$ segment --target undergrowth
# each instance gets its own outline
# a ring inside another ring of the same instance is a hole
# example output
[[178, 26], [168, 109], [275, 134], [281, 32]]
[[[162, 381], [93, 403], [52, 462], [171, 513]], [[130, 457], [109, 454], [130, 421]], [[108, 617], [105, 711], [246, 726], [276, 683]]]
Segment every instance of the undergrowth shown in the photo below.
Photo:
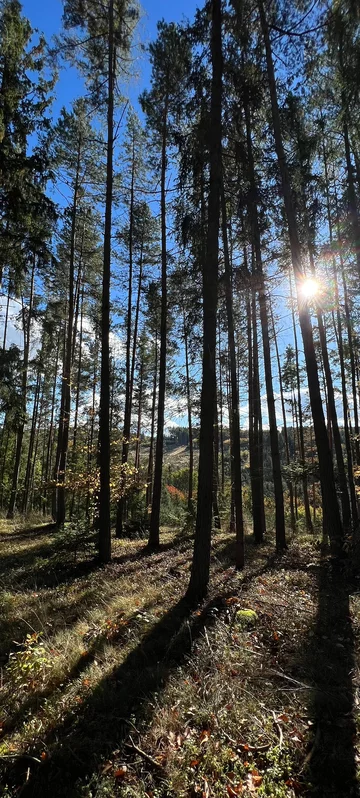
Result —
[[65, 546], [71, 532], [67, 529], [61, 541], [55, 533], [32, 532], [1, 523], [0, 581], [2, 622], [0, 640], [1, 663], [0, 760], [4, 796], [59, 796], [91, 798], [234, 798], [239, 795], [290, 798], [299, 795], [356, 796], [357, 751], [354, 737], [357, 712], [356, 661], [360, 605], [356, 584], [350, 597], [348, 578], [334, 572], [330, 559], [321, 559], [320, 548], [308, 537], [295, 540], [283, 558], [273, 555], [273, 540], [259, 548], [247, 541], [247, 566], [241, 574], [233, 570], [233, 539], [219, 531], [214, 536], [211, 595], [205, 604], [192, 613], [181, 599], [189, 577], [192, 543], [189, 534], [163, 531], [161, 551], [149, 556], [141, 541], [114, 541], [114, 560], [109, 566], [98, 568], [85, 534], [85, 546]]

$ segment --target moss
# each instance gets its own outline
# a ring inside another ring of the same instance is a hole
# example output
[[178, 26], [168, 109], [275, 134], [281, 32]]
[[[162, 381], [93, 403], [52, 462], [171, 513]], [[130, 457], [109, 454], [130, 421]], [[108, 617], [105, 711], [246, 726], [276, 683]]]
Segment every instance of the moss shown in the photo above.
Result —
[[258, 618], [257, 614], [254, 610], [250, 609], [243, 609], [236, 612], [236, 623], [243, 628], [252, 627], [257, 623]]

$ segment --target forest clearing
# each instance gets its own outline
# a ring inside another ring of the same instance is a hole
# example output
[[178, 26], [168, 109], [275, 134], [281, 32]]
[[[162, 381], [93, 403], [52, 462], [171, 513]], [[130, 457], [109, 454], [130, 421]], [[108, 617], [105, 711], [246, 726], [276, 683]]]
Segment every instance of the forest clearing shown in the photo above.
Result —
[[360, 493], [360, 4], [355, 0], [125, 0], [0, 0], [0, 794], [6, 798], [293, 798], [352, 798], [359, 795]]
[[234, 540], [220, 531], [215, 537], [212, 560], [212, 588], [207, 600], [194, 612], [183, 600], [191, 562], [191, 539], [176, 532], [163, 530], [163, 545], [156, 555], [149, 554], [140, 541], [117, 541], [111, 565], [96, 569], [93, 559], [81, 552], [71, 556], [65, 541], [59, 545], [58, 534], [17, 532], [3, 524], [1, 531], [1, 583], [4, 611], [1, 636], [1, 662], [11, 653], [2, 684], [0, 758], [9, 787], [2, 794], [38, 796], [196, 796], [272, 796], [282, 798], [301, 795], [356, 796], [359, 751], [356, 741], [359, 699], [360, 594], [357, 585], [326, 556], [321, 555], [321, 545], [305, 536], [293, 541], [286, 555], [274, 556], [271, 541], [259, 548], [247, 537], [247, 567], [239, 573], [233, 570]]

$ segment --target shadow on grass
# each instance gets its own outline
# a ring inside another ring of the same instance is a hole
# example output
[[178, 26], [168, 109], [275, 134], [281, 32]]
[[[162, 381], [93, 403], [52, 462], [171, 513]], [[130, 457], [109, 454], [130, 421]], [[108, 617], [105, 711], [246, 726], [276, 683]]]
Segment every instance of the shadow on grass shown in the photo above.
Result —
[[154, 709], [154, 701], [157, 691], [162, 689], [171, 673], [191, 652], [193, 643], [203, 630], [205, 622], [211, 623], [216, 615], [215, 609], [222, 603], [223, 599], [215, 599], [207, 604], [200, 614], [191, 615], [189, 606], [183, 598], [173, 606], [127, 657], [121, 666], [116, 668], [104, 678], [73, 714], [69, 714], [43, 741], [44, 748], [49, 750], [50, 754], [48, 761], [33, 772], [28, 784], [24, 787], [28, 762], [19, 760], [16, 767], [7, 774], [9, 783], [16, 782], [23, 787], [22, 795], [33, 798], [43, 796], [74, 798], [79, 795], [79, 779], [84, 780], [98, 771], [102, 759], [121, 746], [131, 731], [132, 716], [136, 715], [138, 725], [144, 720], [149, 721]]
[[[23, 546], [16, 552], [8, 552], [12, 542], [17, 540], [18, 535], [15, 533], [0, 537], [0, 579], [3, 588], [32, 589], [49, 588], [70, 582], [79, 577], [87, 575], [100, 566], [97, 556], [80, 554], [79, 560], [75, 561], [71, 548], [55, 535], [49, 541], [28, 547]], [[112, 565], [125, 565], [147, 559], [152, 562], [155, 555], [142, 542], [138, 540], [139, 547], [134, 551], [112, 556]], [[174, 548], [180, 550], [189, 546], [189, 541], [180, 533], [167, 543], [161, 544], [156, 554], [161, 555]], [[29, 540], [30, 545], [39, 535], [32, 535], [30, 531], [21, 533], [22, 542]], [[1, 543], [6, 544], [6, 551], [1, 552]]]
[[355, 726], [353, 713], [354, 701], [352, 678], [355, 666], [353, 633], [350, 614], [349, 597], [351, 590], [350, 581], [342, 566], [324, 559], [320, 564], [318, 583], [319, 596], [316, 624], [308, 646], [304, 661], [304, 666], [313, 686], [309, 708], [309, 713], [313, 723], [313, 735], [304, 774], [311, 785], [311, 794], [321, 798], [352, 798], [359, 795], [356, 783], [355, 736]]
[[[104, 650], [109, 642], [119, 645], [126, 642], [136, 626], [139, 618], [138, 610], [121, 625], [122, 613], [119, 614], [119, 625], [110, 636], [108, 631], [104, 630], [99, 632], [91, 643], [84, 640], [85, 650], [66, 674], [60, 673], [58, 677], [46, 688], [37, 690], [26, 696], [16, 710], [3, 722], [1, 739], [5, 740], [8, 734], [14, 731], [26, 718], [29, 713], [33, 716], [41, 712], [44, 705], [53, 694], [59, 691], [64, 692], [67, 687], [84, 672], [89, 665], [103, 656]], [[153, 607], [153, 601], [142, 607], [142, 613], [151, 611]], [[83, 603], [79, 601], [74, 609], [75, 613]], [[66, 620], [66, 625], [69, 626], [70, 621]]]

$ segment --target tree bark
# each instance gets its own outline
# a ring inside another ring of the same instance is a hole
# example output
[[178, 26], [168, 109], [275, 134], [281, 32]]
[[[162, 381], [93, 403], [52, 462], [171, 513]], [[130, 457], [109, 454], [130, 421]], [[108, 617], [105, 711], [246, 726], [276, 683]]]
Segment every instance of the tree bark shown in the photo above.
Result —
[[150, 549], [158, 548], [160, 541], [160, 512], [162, 484], [163, 450], [165, 403], [166, 377], [167, 322], [167, 241], [166, 218], [166, 179], [167, 157], [166, 151], [167, 143], [167, 130], [168, 98], [165, 97], [162, 136], [161, 173], [161, 306], [160, 339], [159, 385], [158, 398], [157, 429], [156, 439], [154, 477], [150, 526], [148, 545]]
[[24, 352], [22, 378], [22, 400], [21, 415], [18, 428], [17, 435], [15, 457], [10, 498], [7, 515], [7, 519], [11, 520], [14, 516], [17, 496], [19, 475], [25, 424], [27, 408], [28, 370], [29, 363], [30, 345], [30, 334], [34, 295], [35, 265], [35, 255], [33, 256], [30, 283], [30, 290], [28, 314], [26, 319], [24, 304], [23, 307], [23, 322], [24, 344]]
[[308, 380], [309, 392], [319, 464], [320, 478], [327, 526], [332, 550], [335, 555], [343, 553], [343, 530], [337, 497], [333, 465], [327, 434], [322, 401], [310, 314], [301, 296], [301, 285], [304, 275], [301, 257], [301, 249], [286, 157], [283, 145], [276, 84], [268, 26], [262, 0], [258, 0], [258, 5], [262, 30], [265, 46], [267, 67], [276, 150], [280, 171], [286, 216], [287, 220], [292, 261], [297, 291], [300, 327], [302, 335]]
[[[295, 351], [296, 375], [297, 400], [298, 418], [299, 422], [298, 431], [298, 442], [299, 454], [303, 471], [302, 481], [305, 515], [306, 527], [308, 532], [312, 533], [313, 531], [308, 491], [308, 483], [306, 469], [305, 446], [303, 419], [301, 393], [300, 368], [299, 359], [298, 339], [297, 334], [294, 308], [292, 303], [292, 315], [293, 331]], [[290, 297], [292, 302], [292, 284], [290, 275]]]
[[129, 450], [131, 426], [132, 389], [131, 378], [131, 348], [132, 326], [132, 297], [133, 275], [133, 239], [134, 217], [134, 198], [135, 176], [135, 133], [133, 132], [132, 166], [131, 173], [130, 202], [129, 227], [129, 274], [128, 295], [126, 345], [126, 368], [125, 401], [122, 452], [121, 465], [122, 463], [122, 474], [120, 480], [120, 497], [118, 501], [116, 525], [116, 537], [120, 539], [123, 535], [123, 519], [126, 500], [125, 494], [125, 467], [127, 463]]
[[26, 514], [28, 504], [31, 474], [32, 462], [34, 447], [39, 408], [40, 394], [41, 376], [40, 367], [39, 365], [37, 373], [34, 397], [32, 419], [30, 433], [27, 459], [22, 502], [22, 514]]
[[222, 233], [224, 253], [225, 275], [225, 291], [230, 369], [231, 393], [231, 433], [230, 448], [232, 481], [235, 510], [236, 543], [235, 564], [237, 569], [242, 569], [244, 565], [244, 535], [242, 491], [241, 459], [240, 436], [239, 403], [234, 325], [232, 273], [232, 266], [230, 262], [228, 242], [227, 215], [224, 186], [222, 186], [221, 198], [222, 216]]
[[72, 205], [69, 274], [68, 295], [68, 313], [67, 336], [65, 349], [63, 373], [63, 394], [62, 417], [60, 418], [61, 434], [59, 465], [57, 479], [56, 524], [61, 527], [64, 523], [66, 514], [65, 499], [65, 482], [71, 407], [71, 375], [74, 316], [74, 282], [77, 206], [78, 202], [79, 182], [82, 144], [80, 136], [78, 142], [76, 171]]
[[[290, 458], [288, 434], [286, 418], [286, 412], [284, 396], [283, 384], [281, 366], [275, 325], [272, 307], [270, 306], [271, 317], [274, 342], [277, 362], [281, 405], [282, 410], [284, 437], [287, 467], [289, 468], [290, 464]], [[294, 502], [293, 487], [291, 477], [287, 481], [289, 493], [290, 515], [291, 529], [294, 533], [296, 526], [294, 507]]]
[[218, 269], [221, 179], [222, 115], [222, 13], [221, 0], [212, 0], [211, 7], [212, 22], [211, 29], [211, 49], [212, 71], [209, 155], [210, 167], [206, 261], [203, 265], [203, 363], [201, 404], [197, 512], [193, 558], [190, 579], [187, 595], [190, 600], [200, 600], [207, 593], [210, 570], [212, 492], [214, 445], [214, 431], [213, 427], [216, 405], [216, 338], [218, 291]]
[[191, 389], [190, 382], [189, 352], [188, 339], [188, 333], [185, 314], [185, 310], [183, 308], [183, 330], [184, 334], [185, 356], [186, 386], [187, 409], [188, 417], [189, 443], [189, 471], [187, 504], [189, 513], [192, 513], [193, 509], [193, 477], [194, 463], [193, 442], [192, 419]]
[[150, 442], [148, 464], [147, 474], [146, 505], [148, 509], [151, 505], [152, 497], [153, 471], [153, 460], [154, 440], [155, 424], [156, 404], [157, 384], [158, 362], [158, 343], [157, 332], [155, 338], [155, 355], [154, 374], [153, 381], [152, 402], [151, 421]]
[[115, 68], [116, 56], [114, 38], [114, 0], [109, 0], [109, 28], [108, 79], [107, 141], [106, 191], [103, 270], [101, 314], [101, 371], [98, 456], [100, 475], [99, 506], [99, 558], [102, 563], [108, 563], [111, 558], [111, 528], [110, 505], [110, 458], [111, 454], [110, 445], [110, 345], [109, 341], [110, 329], [110, 289], [111, 267], [111, 236], [113, 185], [114, 114], [114, 102]]

